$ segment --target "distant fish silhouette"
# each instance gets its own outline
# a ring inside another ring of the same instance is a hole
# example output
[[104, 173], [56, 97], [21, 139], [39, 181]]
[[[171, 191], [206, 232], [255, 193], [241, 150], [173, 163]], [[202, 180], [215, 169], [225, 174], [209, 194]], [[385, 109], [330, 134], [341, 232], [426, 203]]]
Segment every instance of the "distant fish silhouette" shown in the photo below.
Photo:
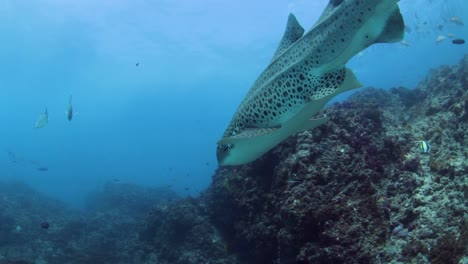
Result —
[[137, 68], [139, 66], [139, 62], [138, 61], [135, 65]]
[[452, 40], [453, 45], [454, 44], [459, 44], [457, 45], [464, 44], [465, 44], [465, 40], [463, 39], [456, 39]]
[[458, 25], [462, 25], [460, 26], [464, 25], [464, 23], [461, 18], [457, 17], [452, 17], [451, 20], [452, 22]]
[[50, 227], [50, 224], [47, 222], [42, 222], [40, 226], [42, 227], [40, 228], [47, 229]]
[[40, 167], [36, 169], [39, 171], [44, 172], [48, 171], [48, 168], [46, 167]]
[[409, 47], [410, 46], [409, 42], [405, 41], [407, 40], [402, 40], [400, 43], [405, 46]]
[[15, 153], [11, 151], [8, 151], [8, 154], [10, 162], [15, 163], [23, 161], [23, 158], [19, 156]]
[[66, 112], [67, 117], [68, 121], [71, 121], [73, 118], [73, 114], [72, 99], [72, 95], [70, 95], [69, 99], [69, 103], [68, 108]]
[[34, 128], [41, 128], [47, 125], [48, 123], [48, 112], [46, 107], [44, 114], [43, 112], [37, 119], [35, 123]]

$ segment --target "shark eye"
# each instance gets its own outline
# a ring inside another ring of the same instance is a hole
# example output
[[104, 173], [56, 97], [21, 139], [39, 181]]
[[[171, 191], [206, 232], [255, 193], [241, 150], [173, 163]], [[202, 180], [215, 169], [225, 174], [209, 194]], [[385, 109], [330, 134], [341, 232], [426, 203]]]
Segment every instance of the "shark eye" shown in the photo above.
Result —
[[335, 7], [339, 6], [344, 0], [330, 0], [330, 4], [331, 4]]

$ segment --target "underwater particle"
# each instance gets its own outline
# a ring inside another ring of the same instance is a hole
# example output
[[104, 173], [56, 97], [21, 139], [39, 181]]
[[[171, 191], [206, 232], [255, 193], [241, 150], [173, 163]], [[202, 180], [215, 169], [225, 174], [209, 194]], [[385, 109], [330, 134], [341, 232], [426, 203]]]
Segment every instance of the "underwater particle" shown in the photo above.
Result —
[[452, 22], [458, 25], [464, 25], [464, 23], [461, 18], [457, 17], [452, 17], [451, 20]]
[[465, 44], [465, 40], [463, 39], [455, 39], [451, 41], [453, 42], [451, 43], [459, 45], [461, 44]]
[[22, 227], [19, 225], [18, 224], [15, 228], [16, 233], [17, 232], [21, 232], [22, 231]]
[[442, 35], [439, 35], [436, 39], [436, 44], [438, 44], [444, 40], [446, 39], [446, 37]]
[[455, 36], [453, 33], [449, 33], [448, 32], [447, 37], [452, 38], [456, 37]]
[[40, 167], [36, 169], [39, 171], [44, 172], [48, 171], [48, 168], [46, 167]]
[[139, 62], [138, 61], [135, 65], [137, 68], [139, 66]]
[[417, 141], [419, 145], [419, 149], [421, 153], [429, 153], [430, 149], [430, 145], [425, 141]]
[[40, 114], [35, 123], [34, 128], [41, 128], [47, 125], [48, 123], [48, 111], [46, 106], [44, 113]]
[[40, 224], [41, 228], [46, 229], [48, 229], [50, 225], [49, 223], [45, 221], [46, 222], [43, 222]]

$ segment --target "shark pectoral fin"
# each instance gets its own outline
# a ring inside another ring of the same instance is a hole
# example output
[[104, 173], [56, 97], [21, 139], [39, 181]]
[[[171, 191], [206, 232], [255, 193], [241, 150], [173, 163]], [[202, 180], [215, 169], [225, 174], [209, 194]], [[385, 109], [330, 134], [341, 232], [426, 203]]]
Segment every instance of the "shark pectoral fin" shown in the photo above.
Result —
[[346, 70], [345, 79], [339, 89], [340, 93], [346, 91], [358, 88], [363, 86], [359, 81], [353, 72], [348, 67]]
[[235, 137], [228, 137], [220, 139], [217, 143], [217, 145], [233, 145], [240, 140], [242, 139]]
[[402, 40], [404, 36], [404, 32], [405, 26], [403, 18], [398, 7], [394, 10], [394, 11], [389, 17], [386, 23], [385, 27], [379, 36], [376, 41], [376, 43], [389, 43], [398, 42]]
[[297, 128], [296, 133], [298, 133], [315, 128], [329, 121], [330, 119], [329, 117], [325, 116], [325, 117], [313, 119], [310, 119], [305, 122], [300, 126]]
[[273, 134], [279, 130], [279, 128], [249, 128], [234, 136], [223, 138], [219, 141], [216, 143], [219, 145], [235, 144], [241, 141], [253, 139]]

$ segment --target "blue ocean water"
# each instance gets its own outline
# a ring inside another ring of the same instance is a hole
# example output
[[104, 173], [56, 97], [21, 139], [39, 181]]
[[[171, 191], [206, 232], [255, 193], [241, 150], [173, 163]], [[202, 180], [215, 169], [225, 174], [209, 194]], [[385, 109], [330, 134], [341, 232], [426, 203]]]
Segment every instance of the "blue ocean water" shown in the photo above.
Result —
[[[216, 144], [239, 103], [258, 75], [267, 65], [283, 33], [288, 13], [293, 12], [306, 30], [313, 25], [328, 1], [213, 1], [170, 1], [118, 0], [110, 2], [84, 0], [75, 2], [50, 0], [38, 1], [7, 1], [0, 2], [0, 29], [2, 33], [0, 77], [0, 179], [24, 181], [40, 191], [79, 207], [86, 193], [100, 187], [107, 181], [131, 182], [147, 186], [169, 186], [182, 195], [196, 195], [208, 185], [217, 166], [215, 155]], [[354, 57], [348, 65], [364, 85], [387, 88], [398, 86], [413, 88], [433, 67], [456, 62], [468, 51], [468, 45], [452, 45], [450, 37], [436, 44], [437, 36], [452, 33], [458, 38], [468, 38], [467, 27], [451, 22], [454, 16], [468, 23], [468, 3], [464, 0], [403, 0], [400, 4], [407, 28], [405, 39], [409, 46], [400, 43], [375, 45]], [[49, 114], [49, 124], [42, 129], [33, 129], [34, 121], [46, 108]], [[69, 95], [73, 95], [74, 118], [70, 123], [65, 116]]]

